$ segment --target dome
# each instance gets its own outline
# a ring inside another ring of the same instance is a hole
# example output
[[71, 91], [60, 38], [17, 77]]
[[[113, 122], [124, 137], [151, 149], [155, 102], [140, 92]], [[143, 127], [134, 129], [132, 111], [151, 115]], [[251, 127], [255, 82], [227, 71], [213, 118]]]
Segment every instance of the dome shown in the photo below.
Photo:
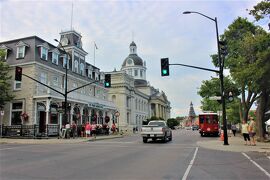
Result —
[[143, 60], [136, 54], [130, 54], [124, 61], [122, 65], [122, 67], [127, 65], [125, 64], [134, 64], [136, 66], [143, 66]]

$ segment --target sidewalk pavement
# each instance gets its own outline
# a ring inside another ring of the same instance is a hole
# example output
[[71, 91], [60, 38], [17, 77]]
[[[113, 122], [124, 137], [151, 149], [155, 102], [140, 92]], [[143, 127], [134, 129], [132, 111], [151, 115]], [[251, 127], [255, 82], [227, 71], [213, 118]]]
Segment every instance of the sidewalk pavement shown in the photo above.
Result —
[[245, 142], [242, 136], [238, 134], [235, 137], [230, 135], [228, 138], [228, 141], [229, 145], [223, 145], [225, 141], [221, 141], [220, 138], [215, 138], [214, 140], [204, 141], [198, 141], [197, 144], [199, 146], [207, 149], [220, 150], [224, 151], [241, 152], [251, 152], [253, 151], [266, 153], [266, 154], [270, 155], [270, 143], [268, 142], [256, 142], [256, 146], [251, 146], [245, 145]]
[[91, 137], [85, 138], [87, 137], [78, 138], [72, 139], [74, 138], [66, 139], [51, 138], [45, 139], [23, 139], [5, 138], [0, 138], [0, 144], [64, 144], [81, 143], [91, 141], [105, 140], [108, 139], [120, 138], [124, 137], [121, 135], [111, 135], [107, 136], [97, 136], [95, 140], [93, 137]]

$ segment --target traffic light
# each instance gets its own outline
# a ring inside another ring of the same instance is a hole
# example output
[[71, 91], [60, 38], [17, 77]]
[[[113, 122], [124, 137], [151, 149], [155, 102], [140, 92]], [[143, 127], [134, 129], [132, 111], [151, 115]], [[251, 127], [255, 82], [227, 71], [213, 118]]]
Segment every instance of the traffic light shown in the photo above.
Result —
[[107, 88], [111, 87], [111, 74], [105, 74], [105, 77], [104, 86]]
[[226, 56], [228, 54], [227, 45], [226, 41], [219, 41], [220, 49], [220, 51], [221, 55]]
[[161, 61], [161, 76], [169, 76], [169, 59], [167, 58], [162, 58]]
[[17, 66], [16, 65], [15, 76], [15, 80], [17, 81], [21, 81], [22, 79], [22, 68]]

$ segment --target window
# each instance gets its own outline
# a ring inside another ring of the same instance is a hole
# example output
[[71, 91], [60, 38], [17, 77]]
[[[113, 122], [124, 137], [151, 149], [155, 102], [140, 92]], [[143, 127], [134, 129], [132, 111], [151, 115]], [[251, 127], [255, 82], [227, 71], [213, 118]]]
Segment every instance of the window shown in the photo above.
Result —
[[17, 57], [15, 58], [21, 59], [19, 58], [24, 58], [25, 54], [25, 46], [20, 46], [18, 47], [17, 48]]
[[138, 70], [136, 68], [134, 71], [134, 76], [138, 76]]
[[21, 81], [14, 81], [14, 90], [21, 90], [21, 83], [22, 85]]
[[85, 74], [83, 73], [84, 71], [84, 64], [82, 62], [80, 65], [80, 74], [83, 75]]
[[140, 70], [140, 77], [143, 77], [143, 70]]
[[47, 84], [47, 73], [41, 72], [40, 75], [40, 82], [45, 83], [43, 84]]
[[128, 72], [129, 75], [132, 75], [132, 69], [129, 69]]
[[41, 47], [41, 58], [45, 60], [49, 59], [48, 58], [48, 49], [44, 47]]
[[52, 55], [52, 63], [58, 65], [58, 60], [59, 56], [58, 58], [59, 55], [57, 53], [53, 52]]
[[79, 65], [77, 60], [75, 60], [74, 64], [74, 68], [75, 68], [74, 70], [77, 74], [79, 69], [78, 68]]
[[66, 54], [63, 58], [63, 66], [65, 69], [67, 63], [67, 68], [69, 69], [69, 63], [66, 62], [68, 61], [67, 56]]
[[53, 124], [58, 124], [58, 109], [57, 111], [58, 107], [58, 106], [54, 104], [52, 106], [51, 104], [50, 111], [50, 123]]
[[22, 124], [21, 118], [20, 115], [22, 114], [23, 104], [22, 102], [14, 102], [16, 103], [12, 103], [11, 119], [11, 125], [18, 125]]
[[52, 79], [52, 84], [55, 86], [59, 86], [59, 78], [57, 76], [53, 76]]

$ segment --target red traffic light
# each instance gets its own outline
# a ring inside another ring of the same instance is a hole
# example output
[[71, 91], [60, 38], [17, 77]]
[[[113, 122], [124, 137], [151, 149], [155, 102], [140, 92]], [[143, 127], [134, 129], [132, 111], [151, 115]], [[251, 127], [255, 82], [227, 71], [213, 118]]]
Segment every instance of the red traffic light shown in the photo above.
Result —
[[15, 76], [15, 80], [17, 81], [21, 81], [22, 79], [22, 68], [17, 66], [16, 65]]

